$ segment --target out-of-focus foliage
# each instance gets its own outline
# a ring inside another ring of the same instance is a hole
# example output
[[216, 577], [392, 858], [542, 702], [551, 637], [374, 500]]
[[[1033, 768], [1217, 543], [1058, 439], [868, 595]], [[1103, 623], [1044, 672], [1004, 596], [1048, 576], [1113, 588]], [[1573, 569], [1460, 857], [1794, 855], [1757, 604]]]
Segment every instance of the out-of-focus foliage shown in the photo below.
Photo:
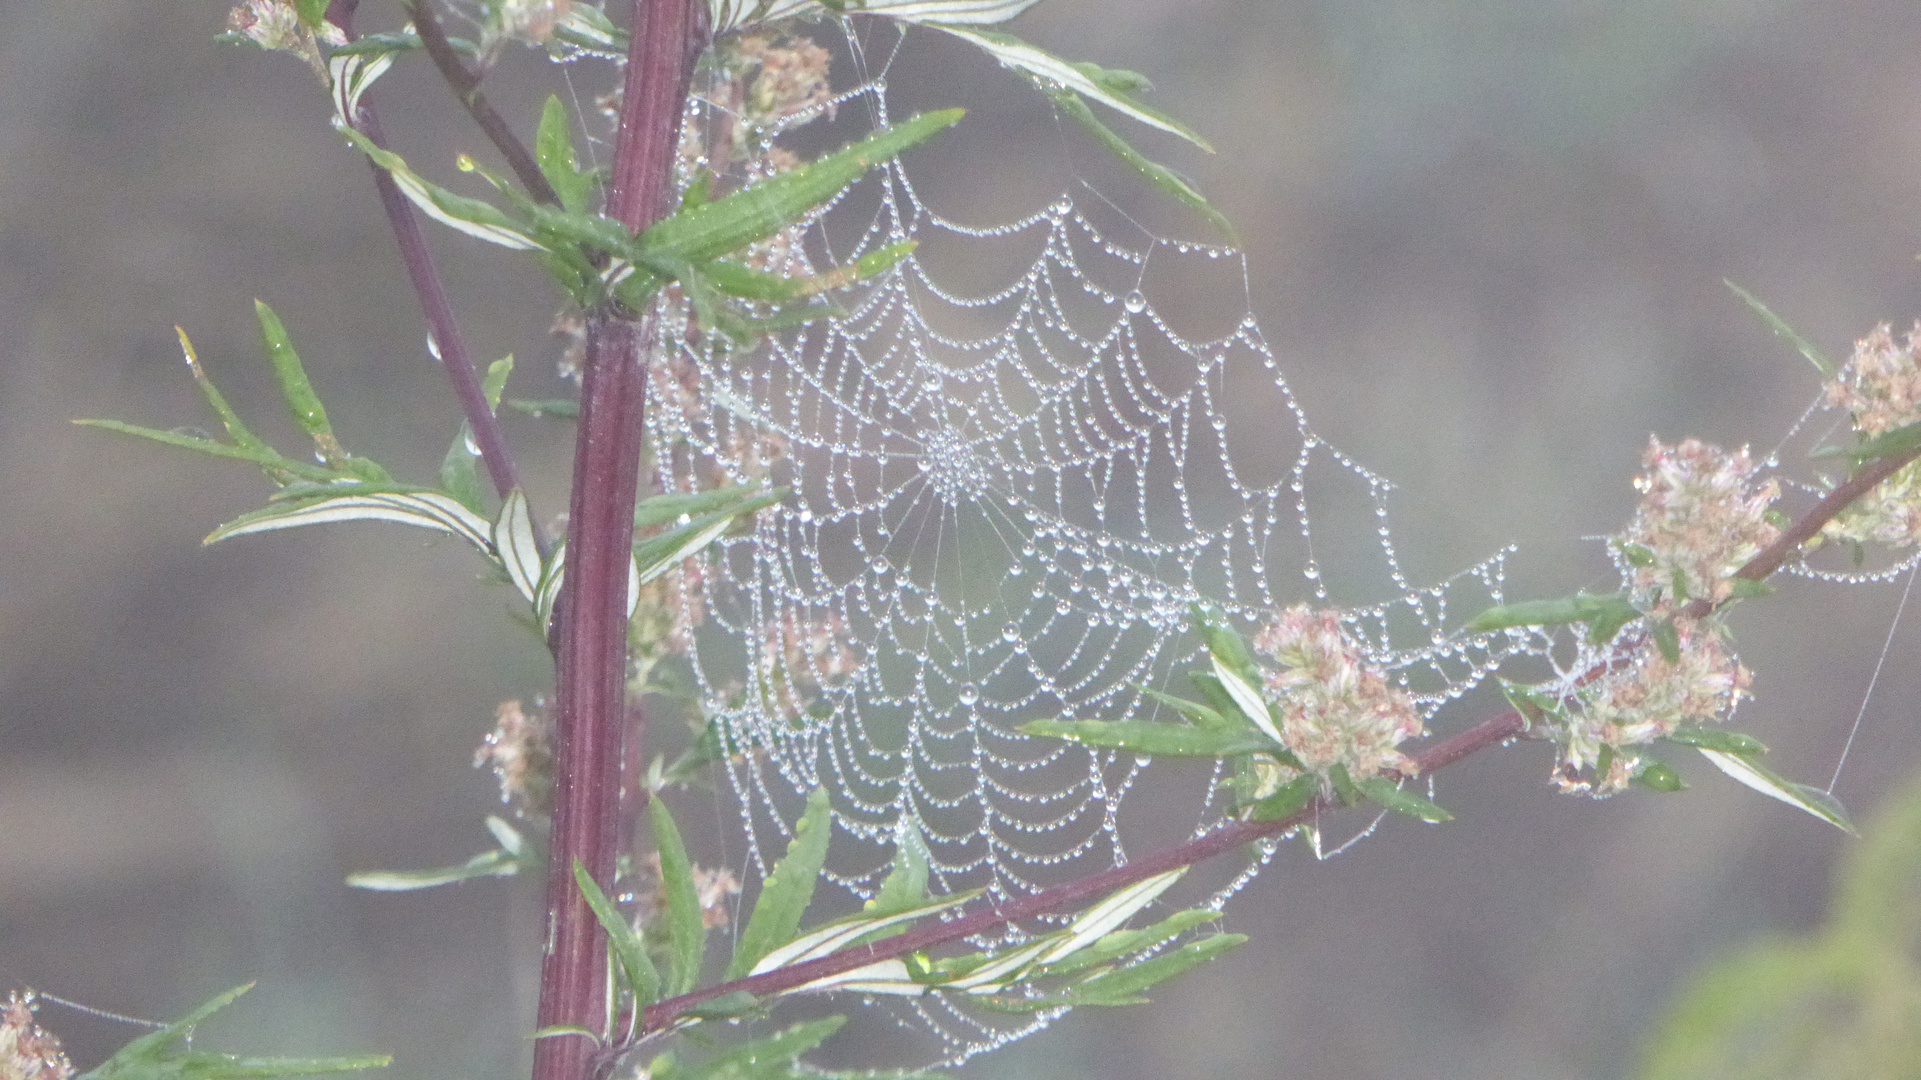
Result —
[[1828, 924], [1807, 936], [1771, 938], [1744, 948], [1701, 972], [1651, 1038], [1639, 1077], [1643, 1080], [1857, 1080], [1921, 1076], [1921, 968], [1915, 949], [1921, 942], [1921, 778], [1915, 779], [1885, 807], [1837, 872], [1835, 895]]

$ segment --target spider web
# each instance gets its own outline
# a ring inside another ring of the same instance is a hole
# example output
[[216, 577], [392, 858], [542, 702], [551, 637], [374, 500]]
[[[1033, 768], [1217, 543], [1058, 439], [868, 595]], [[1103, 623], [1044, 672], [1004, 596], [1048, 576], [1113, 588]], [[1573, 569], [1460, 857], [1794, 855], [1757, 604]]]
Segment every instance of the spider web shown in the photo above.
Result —
[[[794, 494], [710, 551], [681, 602], [703, 608], [691, 658], [707, 714], [720, 720], [753, 868], [763, 876], [783, 851], [808, 790], [830, 790], [836, 827], [827, 878], [855, 899], [874, 894], [906, 829], [925, 838], [937, 892], [983, 887], [991, 899], [1015, 896], [1127, 861], [1120, 809], [1147, 774], [1146, 758], [1021, 734], [1020, 724], [1040, 718], [1171, 719], [1142, 688], [1186, 693], [1184, 674], [1203, 658], [1190, 607], [1205, 599], [1248, 630], [1289, 604], [1341, 605], [1373, 660], [1411, 692], [1425, 715], [1469, 690], [1512, 653], [1544, 647], [1514, 635], [1473, 642], [1451, 638], [1447, 627], [1500, 600], [1506, 551], [1440, 584], [1414, 584], [1401, 569], [1387, 515], [1390, 484], [1315, 434], [1246, 304], [1246, 261], [1237, 249], [1155, 235], [1084, 179], [1038, 210], [988, 228], [949, 219], [919, 194], [912, 170], [895, 161], [779, 237], [772, 257], [789, 271], [818, 273], [906, 239], [921, 246], [892, 272], [838, 296], [839, 314], [739, 349], [690, 331], [686, 309], [664, 298], [649, 427], [659, 491], [698, 491], [722, 482], [787, 484]], [[980, 1016], [933, 995], [903, 1002], [903, 1022], [938, 1033], [950, 1064], [1037, 1029], [1059, 1014]], [[1211, 302], [1238, 305], [1238, 315], [1216, 333], [1183, 332], [1181, 304], [1150, 297], [1156, 281], [1221, 280]], [[792, 129], [824, 115], [888, 122], [887, 62], [856, 85], [786, 124]], [[1217, 824], [1228, 809], [1223, 773], [1197, 769], [1175, 778], [1171, 797], [1190, 807], [1193, 834]], [[1013, 271], [986, 289], [946, 284], [982, 275], [965, 257], [986, 248]], [[1203, 902], [1219, 906], [1259, 870], [1259, 861]], [[689, 125], [713, 124], [716, 106], [696, 98]], [[975, 943], [988, 948], [1020, 941], [1040, 924]]]

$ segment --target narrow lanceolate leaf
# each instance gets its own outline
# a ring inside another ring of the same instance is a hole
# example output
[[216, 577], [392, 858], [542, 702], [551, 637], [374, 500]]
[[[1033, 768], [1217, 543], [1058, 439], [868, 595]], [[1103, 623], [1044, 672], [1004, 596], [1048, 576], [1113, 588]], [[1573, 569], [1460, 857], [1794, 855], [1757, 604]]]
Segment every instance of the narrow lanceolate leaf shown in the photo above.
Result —
[[345, 881], [350, 887], [374, 891], [415, 891], [478, 878], [515, 876], [520, 869], [518, 856], [505, 850], [494, 850], [477, 855], [460, 865], [417, 871], [368, 871], [349, 874]]
[[377, 165], [389, 172], [398, 187], [423, 213], [461, 232], [514, 250], [538, 250], [543, 247], [531, 234], [526, 226], [490, 203], [455, 194], [422, 178], [398, 155], [382, 149], [352, 127], [342, 127], [342, 134]]
[[917, 907], [926, 899], [931, 858], [931, 854], [923, 834], [910, 816], [903, 816], [896, 825], [896, 855], [893, 866], [876, 895], [864, 904], [864, 911], [871, 915], [890, 915]]
[[860, 142], [824, 156], [800, 168], [760, 182], [715, 201], [676, 213], [645, 230], [635, 245], [636, 262], [675, 276], [682, 268], [725, 257], [796, 222], [812, 208], [831, 199], [870, 168], [888, 160], [958, 122], [965, 111], [952, 109], [920, 114], [900, 124], [881, 129]]
[[1176, 949], [1136, 964], [1114, 969], [1107, 973], [1077, 984], [1064, 994], [1062, 1003], [1086, 1006], [1116, 1006], [1141, 1003], [1146, 1000], [1139, 995], [1150, 988], [1243, 944], [1248, 938], [1240, 934], [1215, 934], [1187, 943]]
[[1907, 453], [1921, 446], [1921, 422], [1893, 429], [1844, 450], [1845, 455], [1859, 463]]
[[916, 248], [918, 241], [905, 241], [877, 249], [862, 256], [848, 265], [818, 275], [790, 276], [759, 271], [728, 260], [717, 260], [703, 265], [699, 271], [713, 286], [730, 295], [744, 299], [774, 302], [802, 299], [867, 280], [891, 269]]
[[1285, 741], [1266, 700], [1254, 686], [1238, 672], [1229, 668], [1218, 655], [1211, 658], [1215, 676], [1243, 714], [1276, 744], [1285, 746]]
[[728, 531], [736, 519], [777, 503], [785, 496], [785, 489], [777, 489], [736, 501], [725, 507], [693, 518], [687, 523], [636, 543], [634, 554], [642, 584], [653, 580], [704, 549]]
[[1239, 237], [1230, 220], [1212, 205], [1182, 176], [1146, 156], [1098, 119], [1079, 95], [1067, 90], [1050, 89], [1049, 93], [1059, 110], [1086, 130], [1109, 151], [1156, 187], [1201, 214], [1231, 243], [1239, 244]]
[[742, 27], [798, 16], [820, 15], [825, 13], [878, 15], [906, 22], [938, 22], [962, 24], [993, 24], [1010, 20], [1033, 5], [1038, 0], [837, 0], [831, 4], [816, 0], [708, 0], [715, 34]]
[[955, 25], [931, 24], [982, 49], [1005, 66], [1036, 78], [1043, 86], [1060, 87], [1095, 101], [1132, 119], [1178, 136], [1209, 152], [1213, 149], [1201, 136], [1177, 120], [1143, 104], [1133, 97], [1132, 90], [1144, 87], [1144, 80], [1130, 72], [1111, 71], [1092, 64], [1069, 62], [1008, 34]]
[[99, 1066], [81, 1076], [80, 1080], [227, 1080], [327, 1074], [384, 1067], [392, 1060], [386, 1055], [305, 1059], [241, 1057], [193, 1049], [191, 1042], [174, 1045], [190, 1038], [196, 1025], [252, 988], [251, 982], [212, 998], [178, 1021], [132, 1040]]
[[1026, 734], [1058, 738], [1090, 746], [1123, 749], [1137, 754], [1165, 756], [1224, 757], [1271, 748], [1267, 740], [1256, 737], [1253, 732], [1169, 722], [1080, 720], [1068, 721], [1042, 719], [1021, 725], [1019, 730]]
[[842, 1016], [833, 1016], [800, 1023], [772, 1036], [731, 1048], [697, 1065], [687, 1066], [675, 1074], [675, 1080], [780, 1080], [795, 1075], [796, 1058], [812, 1050], [840, 1029], [846, 1018]]
[[1811, 814], [1853, 835], [1858, 835], [1840, 802], [1827, 792], [1787, 780], [1746, 756], [1703, 748], [1699, 751], [1720, 770], [1746, 786]]
[[1591, 628], [1600, 625], [1612, 625], [1617, 629], [1640, 614], [1625, 594], [1601, 596], [1578, 594], [1572, 597], [1543, 601], [1533, 601], [1485, 609], [1464, 625], [1464, 631], [1471, 634], [1516, 627], [1557, 625], [1578, 622], [1590, 624]]
[[1198, 723], [1201, 727], [1213, 730], [1244, 728], [1237, 718], [1231, 720], [1218, 711], [1202, 703], [1142, 687], [1141, 693], [1152, 700], [1168, 706]]
[[1042, 955], [1041, 962], [1055, 964], [1118, 928], [1136, 913], [1160, 896], [1186, 873], [1186, 868], [1178, 868], [1127, 886], [1075, 918], [1066, 934], [1049, 946]]
[[663, 920], [668, 960], [663, 992], [668, 997], [678, 996], [696, 988], [700, 976], [707, 932], [704, 922], [692, 865], [679, 832], [665, 805], [657, 797], [650, 802], [650, 818], [660, 863], [661, 884], [666, 900]]
[[230, 440], [235, 446], [266, 457], [278, 458], [279, 454], [251, 432], [203, 370], [191, 342], [183, 328], [176, 326], [176, 332], [180, 342], [184, 358], [197, 385], [209, 404], [220, 418]]
[[574, 876], [578, 887], [609, 939], [609, 947], [624, 974], [623, 981], [642, 1006], [658, 1000], [660, 992], [660, 979], [640, 937], [578, 859], [574, 861]]
[[1682, 725], [1671, 730], [1665, 737], [1671, 741], [1699, 748], [1719, 751], [1728, 754], [1751, 756], [1767, 754], [1768, 749], [1761, 741], [1751, 735], [1729, 730], [1688, 725]]
[[221, 526], [204, 538], [205, 545], [238, 536], [309, 525], [358, 520], [390, 521], [446, 532], [471, 543], [483, 553], [492, 557], [489, 523], [452, 497], [437, 491], [425, 491], [346, 494], [272, 504]]
[[534, 602], [543, 576], [543, 566], [528, 502], [523, 492], [517, 488], [508, 494], [490, 531], [493, 547], [510, 580], [530, 603]]
[[482, 380], [483, 395], [488, 403], [490, 411], [497, 412], [506, 383], [514, 368], [514, 356], [509, 354], [490, 364]]
[[570, 117], [558, 96], [549, 95], [536, 133], [535, 156], [542, 173], [559, 198], [564, 209], [576, 212], [588, 210], [593, 188], [593, 177], [580, 171], [570, 132]]
[[1160, 922], [1138, 930], [1118, 931], [1108, 934], [1095, 943], [1058, 962], [1046, 965], [1036, 975], [1048, 977], [1072, 975], [1153, 948], [1195, 927], [1223, 917], [1221, 911], [1206, 909], [1189, 909], [1177, 912]]
[[826, 977], [804, 985], [789, 993], [851, 992], [871, 995], [876, 994], [894, 996], [922, 996], [934, 989], [931, 985], [916, 978], [903, 960], [894, 958]]
[[635, 528], [646, 528], [672, 524], [685, 514], [690, 520], [695, 516], [723, 510], [735, 510], [748, 500], [774, 496], [776, 501], [789, 493], [787, 488], [766, 488], [759, 485], [741, 484], [690, 493], [668, 493], [648, 497], [637, 502], [634, 521]]
[[808, 806], [797, 825], [785, 856], [765, 880], [746, 928], [742, 931], [726, 976], [731, 980], [746, 975], [770, 952], [794, 938], [825, 861], [831, 832], [830, 802], [826, 788], [817, 788], [809, 795]]
[[[555, 547], [544, 566], [533, 599], [536, 614], [543, 626], [551, 623], [564, 579], [566, 545], [564, 541]], [[630, 560], [626, 609], [626, 616], [631, 619], [638, 605], [642, 585], [637, 564]]]
[[979, 895], [980, 889], [952, 895], [902, 911], [882, 916], [859, 915], [836, 921], [799, 936], [763, 956], [748, 973], [754, 975], [829, 955], [864, 939], [960, 905]]
[[1271, 821], [1286, 818], [1305, 808], [1319, 793], [1319, 783], [1312, 774], [1298, 776], [1269, 795], [1253, 803], [1248, 809], [1250, 819], [1258, 821]]
[[312, 438], [331, 465], [341, 454], [324, 407], [312, 385], [281, 321], [271, 307], [256, 298], [255, 305], [263, 342], [276, 376], [284, 400], [295, 423]]
[[1371, 800], [1385, 808], [1431, 823], [1438, 823], [1452, 820], [1452, 814], [1430, 800], [1400, 787], [1394, 782], [1382, 777], [1375, 777], [1355, 781], [1355, 786]]
[[1824, 376], [1832, 376], [1836, 370], [1835, 365], [1817, 348], [1774, 313], [1756, 297], [1730, 280], [1724, 279], [1724, 284], [1779, 337], [1787, 341]]
[[107, 419], [77, 419], [74, 424], [125, 434], [179, 448], [231, 459], [246, 461], [267, 470], [290, 472], [308, 479], [325, 482], [335, 479], [336, 472], [284, 458], [270, 448], [258, 449], [219, 442], [202, 434], [150, 428]]

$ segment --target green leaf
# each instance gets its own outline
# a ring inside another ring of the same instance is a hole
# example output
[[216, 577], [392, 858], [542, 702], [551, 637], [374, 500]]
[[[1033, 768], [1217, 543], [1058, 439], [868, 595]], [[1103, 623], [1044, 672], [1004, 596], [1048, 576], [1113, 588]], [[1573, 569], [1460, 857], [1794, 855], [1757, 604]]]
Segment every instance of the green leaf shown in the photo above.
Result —
[[1661, 656], [1670, 664], [1680, 663], [1681, 648], [1677, 629], [1671, 619], [1663, 619], [1655, 622], [1652, 632], [1653, 639]]
[[1101, 938], [1117, 929], [1131, 917], [1156, 899], [1183, 876], [1188, 868], [1182, 867], [1155, 875], [1118, 890], [1073, 920], [1065, 934], [1044, 940], [1045, 947], [1038, 959], [1041, 964], [1054, 964], [1093, 944]]
[[520, 860], [516, 855], [504, 850], [491, 850], [478, 855], [459, 865], [418, 871], [368, 871], [349, 874], [345, 883], [350, 887], [372, 891], [395, 892], [420, 890], [478, 878], [515, 876], [520, 870]]
[[1589, 625], [1590, 638], [1598, 644], [1612, 639], [1619, 629], [1640, 615], [1625, 593], [1600, 596], [1577, 594], [1572, 597], [1554, 600], [1526, 602], [1486, 609], [1470, 620], [1463, 628], [1465, 633], [1474, 634], [1515, 627], [1585, 623]]
[[314, 390], [286, 331], [276, 313], [265, 302], [255, 299], [256, 312], [264, 344], [290, 414], [298, 426], [311, 437], [328, 464], [339, 467], [344, 463], [345, 455], [333, 433], [324, 407]]
[[1726, 579], [1730, 587], [1730, 598], [1735, 599], [1746, 599], [1766, 597], [1777, 591], [1777, 587], [1766, 581], [1737, 576]]
[[1246, 728], [1239, 716], [1231, 719], [1205, 704], [1143, 687], [1138, 687], [1143, 696], [1172, 708], [1207, 729], [1221, 729]]
[[1858, 835], [1840, 802], [1827, 792], [1787, 780], [1749, 757], [1701, 747], [1700, 752], [1722, 771], [1744, 785], [1802, 810], [1835, 826], [1852, 835]]
[[874, 897], [865, 902], [862, 911], [873, 916], [886, 916], [913, 909], [926, 901], [931, 857], [925, 838], [911, 817], [902, 817], [896, 826], [896, 854], [893, 866]]
[[634, 996], [639, 1007], [659, 999], [661, 986], [660, 979], [641, 938], [613, 903], [600, 888], [584, 865], [576, 858], [573, 868], [577, 886], [608, 937], [610, 951], [620, 966], [624, 984]]
[[1273, 749], [1267, 741], [1253, 736], [1252, 732], [1237, 732], [1225, 727], [1209, 728], [1177, 722], [1151, 721], [1058, 720], [1042, 719], [1021, 724], [1019, 730], [1026, 734], [1064, 739], [1088, 746], [1123, 749], [1141, 755], [1217, 758]]
[[1769, 328], [1777, 336], [1785, 339], [1824, 376], [1832, 377], [1836, 371], [1835, 365], [1819, 350], [1768, 308], [1756, 297], [1730, 280], [1724, 279], [1724, 284], [1754, 312]]
[[1046, 965], [1036, 973], [1036, 977], [1054, 977], [1071, 975], [1157, 946], [1195, 927], [1222, 918], [1222, 912], [1203, 908], [1181, 910], [1158, 923], [1136, 930], [1126, 930], [1109, 933], [1094, 944], [1058, 962]]
[[[860, 914], [833, 921], [801, 934], [762, 957], [747, 974], [755, 975], [831, 955], [862, 941], [876, 939], [898, 933], [914, 921], [961, 905], [980, 895], [980, 889], [947, 895], [903, 910], [880, 915]], [[817, 981], [805, 985], [792, 992], [810, 992], [843, 982], [839, 977], [831, 977], [835, 981], [830, 984]]]
[[726, 978], [733, 979], [746, 975], [763, 957], [795, 937], [827, 855], [832, 822], [829, 798], [825, 788], [816, 788], [809, 796], [807, 809], [797, 824], [786, 855], [766, 878], [746, 928], [741, 932]]
[[1165, 166], [1147, 157], [1099, 120], [1079, 95], [1065, 89], [1049, 88], [1049, 95], [1060, 110], [1092, 135], [1111, 153], [1135, 170], [1153, 185], [1201, 214], [1232, 244], [1239, 244], [1239, 237], [1230, 220], [1210, 203], [1184, 178]]
[[[903, 22], [988, 24], [1007, 21], [1033, 5], [1038, 0], [711, 0], [713, 33], [717, 34], [747, 26], [798, 17], [818, 17], [824, 14], [864, 14], [882, 16]], [[625, 31], [613, 31], [623, 38]]]
[[482, 381], [482, 390], [491, 412], [497, 413], [506, 383], [514, 368], [514, 358], [511, 353], [490, 364]]
[[477, 515], [484, 513], [484, 496], [476, 465], [477, 459], [469, 444], [472, 437], [472, 429], [468, 422], [463, 421], [441, 463], [439, 470], [440, 488]]
[[[415, 51], [425, 46], [418, 34], [403, 32], [377, 32], [360, 35], [346, 45], [332, 47], [329, 56], [375, 56]], [[449, 39], [460, 50], [471, 54], [475, 51], [472, 43], [457, 39]]]
[[723, 258], [792, 224], [812, 208], [831, 199], [870, 168], [888, 160], [958, 122], [964, 110], [953, 109], [921, 114], [900, 124], [881, 129], [860, 142], [824, 156], [800, 168], [756, 183], [722, 198], [672, 215], [648, 228], [635, 243], [636, 263], [672, 276], [683, 267]]
[[1666, 736], [1668, 740], [1685, 745], [1743, 756], [1765, 755], [1769, 750], [1761, 741], [1750, 735], [1729, 730], [1688, 725], [1673, 728]]
[[489, 523], [453, 497], [436, 491], [422, 490], [407, 492], [361, 492], [277, 502], [220, 526], [202, 541], [208, 545], [233, 537], [302, 526], [353, 520], [377, 520], [397, 522], [449, 533], [467, 541], [492, 559], [493, 553]]
[[1354, 782], [1344, 764], [1336, 763], [1327, 770], [1327, 779], [1341, 805], [1351, 806], [1363, 799], [1363, 792]]
[[184, 329], [175, 326], [185, 360], [198, 387], [223, 424], [231, 441], [236, 447], [259, 454], [263, 458], [279, 459], [280, 455], [251, 432], [202, 369], [195, 351]]
[[324, 22], [329, 0], [294, 0], [294, 6], [300, 22], [309, 30], [319, 30]]
[[130, 1041], [98, 1067], [82, 1075], [79, 1080], [232, 1080], [325, 1074], [385, 1067], [392, 1062], [387, 1055], [323, 1058], [259, 1058], [234, 1056], [193, 1049], [190, 1042], [182, 1049], [173, 1044], [190, 1038], [196, 1025], [252, 988], [251, 982], [214, 997], [174, 1023]]
[[1640, 766], [1634, 775], [1634, 780], [1653, 790], [1668, 793], [1684, 790], [1687, 786], [1678, 774], [1666, 763], [1652, 756], [1643, 758]]
[[650, 801], [650, 819], [660, 862], [661, 881], [666, 900], [663, 924], [665, 929], [668, 963], [664, 989], [665, 996], [672, 997], [687, 993], [697, 987], [704, 957], [707, 929], [704, 922], [692, 865], [681, 836], [666, 806], [657, 796]]
[[916, 248], [918, 242], [910, 240], [878, 248], [860, 257], [851, 264], [823, 274], [803, 276], [788, 276], [755, 270], [735, 262], [719, 259], [703, 264], [699, 269], [715, 287], [732, 296], [759, 301], [791, 301], [846, 287], [890, 270]]
[[204, 435], [150, 428], [107, 419], [77, 419], [75, 424], [119, 433], [205, 454], [250, 462], [270, 472], [294, 472], [303, 477], [323, 482], [335, 479], [334, 471], [286, 459], [271, 449], [257, 450], [220, 442]]
[[740, 1016], [760, 1007], [760, 999], [748, 991], [736, 990], [699, 1003], [683, 1011], [683, 1015], [691, 1016], [701, 1019], [722, 1019]]
[[1651, 549], [1643, 545], [1617, 540], [1615, 545], [1629, 564], [1636, 567], [1645, 567], [1653, 565], [1656, 560], [1656, 555]]
[[587, 210], [592, 196], [593, 176], [580, 170], [570, 131], [571, 119], [558, 96], [550, 95], [544, 106], [535, 141], [535, 157], [542, 173], [566, 210], [578, 212]]
[[1859, 463], [1907, 454], [1921, 447], [1921, 423], [1916, 423], [1893, 429], [1873, 438], [1865, 440], [1856, 446], [1842, 452]]
[[1431, 823], [1439, 823], [1452, 820], [1452, 814], [1425, 797], [1406, 790], [1387, 778], [1378, 776], [1354, 781], [1355, 786], [1371, 800], [1388, 809]]
[[634, 554], [642, 584], [653, 580], [702, 550], [728, 531], [736, 519], [777, 503], [786, 497], [787, 489], [764, 490], [761, 494], [734, 501], [722, 509], [696, 516], [689, 522], [636, 543]]
[[1185, 944], [1176, 949], [1136, 964], [1116, 968], [1076, 984], [1062, 993], [1031, 998], [999, 999], [999, 1003], [1029, 1011], [1065, 1005], [1097, 1007], [1110, 1007], [1144, 1003], [1147, 999], [1140, 996], [1146, 990], [1243, 944], [1248, 936], [1239, 934], [1213, 934]]
[[1250, 820], [1263, 821], [1280, 820], [1289, 817], [1305, 808], [1319, 792], [1319, 784], [1312, 774], [1303, 774], [1282, 785], [1272, 793], [1248, 806]]
[[793, 1074], [796, 1059], [819, 1045], [845, 1025], [845, 1016], [831, 1016], [822, 1019], [798, 1023], [774, 1035], [731, 1048], [698, 1065], [687, 1068], [681, 1075], [690, 1080], [784, 1080]]
[[1033, 77], [1045, 88], [1062, 88], [1098, 102], [1133, 119], [1178, 136], [1211, 153], [1213, 148], [1194, 131], [1178, 121], [1135, 100], [1131, 91], [1140, 87], [1144, 80], [1130, 72], [1111, 72], [1092, 64], [1069, 62], [1005, 33], [936, 24], [936, 28], [966, 40], [987, 52], [1003, 65]]
[[458, 195], [426, 180], [413, 171], [403, 158], [380, 147], [350, 126], [342, 126], [341, 133], [377, 165], [388, 172], [400, 189], [423, 213], [463, 233], [515, 250], [539, 250], [544, 246], [534, 238], [528, 225], [515, 219], [490, 203]]

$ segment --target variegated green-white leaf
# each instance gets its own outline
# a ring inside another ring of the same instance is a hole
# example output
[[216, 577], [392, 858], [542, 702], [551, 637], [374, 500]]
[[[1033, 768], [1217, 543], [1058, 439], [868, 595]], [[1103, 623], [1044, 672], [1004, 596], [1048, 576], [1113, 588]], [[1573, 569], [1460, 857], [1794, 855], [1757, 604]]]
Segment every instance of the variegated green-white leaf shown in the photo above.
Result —
[[1209, 152], [1213, 149], [1202, 137], [1180, 122], [1137, 101], [1123, 88], [1127, 81], [1119, 75], [1089, 64], [1070, 62], [1007, 34], [946, 23], [928, 23], [982, 49], [1005, 66], [1036, 78], [1044, 86], [1060, 87], [1102, 104], [1135, 120], [1178, 136]]
[[1697, 747], [1703, 755], [1719, 769], [1745, 786], [1800, 809], [1853, 835], [1858, 835], [1840, 802], [1827, 792], [1787, 780], [1746, 756]]
[[480, 551], [492, 558], [491, 525], [453, 497], [434, 490], [399, 492], [352, 493], [272, 504], [221, 526], [208, 535], [202, 543], [210, 544], [237, 536], [316, 524], [358, 520], [392, 521], [449, 533], [473, 544]]
[[861, 939], [896, 926], [902, 925], [962, 904], [979, 895], [980, 889], [952, 895], [902, 911], [880, 916], [859, 915], [836, 921], [799, 936], [792, 941], [767, 953], [748, 973], [754, 975], [823, 957], [847, 947]]
[[[564, 541], [557, 545], [544, 566], [533, 599], [534, 609], [543, 627], [551, 623], [564, 579], [566, 545]], [[637, 562], [630, 561], [626, 613], [630, 620], [638, 606], [642, 583]]]
[[401, 156], [384, 149], [350, 126], [341, 126], [341, 133], [377, 165], [388, 172], [400, 189], [423, 213], [461, 232], [515, 250], [545, 250], [523, 224], [490, 203], [455, 194], [420, 177]]
[[1239, 674], [1224, 663], [1220, 657], [1212, 656], [1211, 662], [1215, 676], [1243, 713], [1265, 734], [1276, 743], [1284, 746], [1285, 742], [1265, 699], [1258, 690]]
[[521, 489], [515, 488], [505, 500], [491, 530], [492, 545], [510, 581], [530, 603], [535, 602], [543, 574], [543, 566], [528, 502]]
[[915, 979], [905, 963], [900, 958], [891, 958], [845, 972], [825, 977], [800, 987], [789, 993], [817, 993], [833, 991], [896, 996], [921, 996], [933, 989], [930, 984]]
[[520, 870], [520, 860], [516, 855], [504, 850], [492, 850], [475, 856], [464, 863], [454, 866], [419, 871], [374, 871], [358, 872], [348, 875], [345, 882], [350, 887], [373, 891], [415, 891], [477, 878], [515, 876]]
[[992, 24], [1008, 21], [1033, 5], [1038, 0], [844, 0], [830, 5], [817, 0], [709, 0], [713, 31], [717, 34], [744, 27], [798, 16], [819, 15], [831, 11], [843, 14], [872, 14], [907, 22], [939, 22], [959, 24]]
[[1186, 873], [1185, 867], [1164, 872], [1121, 889], [1079, 916], [1072, 922], [1065, 937], [1046, 950], [1043, 962], [1057, 962], [1118, 928], [1136, 913], [1156, 899]]
[[765, 955], [794, 938], [826, 859], [832, 823], [829, 798], [825, 788], [817, 788], [809, 795], [808, 806], [796, 826], [785, 856], [763, 881], [761, 891], [745, 929], [741, 933], [727, 974], [730, 979], [746, 976]]

